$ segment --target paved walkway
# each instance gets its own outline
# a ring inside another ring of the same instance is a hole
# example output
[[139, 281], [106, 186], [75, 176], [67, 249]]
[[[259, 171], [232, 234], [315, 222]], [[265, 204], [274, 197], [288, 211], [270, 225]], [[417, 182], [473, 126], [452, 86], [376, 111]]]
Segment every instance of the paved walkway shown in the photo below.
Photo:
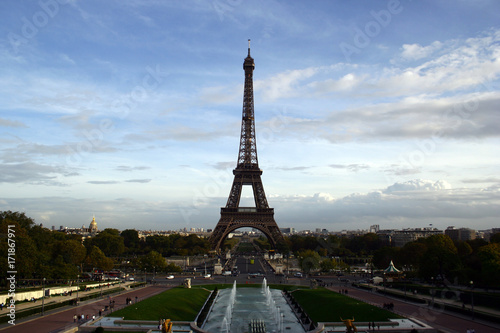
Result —
[[[169, 288], [165, 285], [154, 285], [141, 288], [128, 290], [112, 295], [84, 302], [77, 306], [68, 306], [56, 309], [46, 312], [44, 316], [37, 315], [17, 320], [15, 325], [3, 324], [0, 327], [0, 332], [13, 333], [23, 333], [28, 332], [45, 333], [58, 332], [66, 330], [83, 323], [75, 322], [73, 318], [75, 314], [89, 316], [90, 319], [94, 314], [97, 318], [99, 314], [99, 310], [104, 308], [109, 305], [110, 300], [115, 302], [115, 310], [119, 309], [126, 306], [126, 299], [131, 297], [134, 302], [136, 298], [139, 301], [157, 294]], [[106, 316], [110, 310], [101, 313]], [[67, 299], [67, 296], [58, 296], [50, 298], [62, 297]], [[29, 302], [27, 304], [33, 306], [33, 303]]]
[[[347, 296], [355, 298], [377, 306], [381, 306], [385, 303], [393, 303], [395, 313], [411, 318], [416, 318], [431, 326], [436, 328], [443, 332], [456, 333], [466, 333], [468, 329], [474, 329], [476, 333], [496, 333], [500, 332], [500, 325], [497, 325], [476, 320], [472, 321], [471, 317], [467, 318], [458, 314], [447, 312], [441, 309], [433, 309], [427, 306], [403, 301], [399, 299], [386, 296], [380, 294], [351, 287], [343, 288], [348, 290]], [[338, 288], [329, 288], [334, 291], [338, 291]]]
[[[74, 322], [72, 317], [76, 314], [81, 315], [98, 316], [99, 310], [108, 305], [110, 299], [115, 301], [115, 310], [126, 306], [126, 298], [131, 298], [134, 302], [136, 295], [139, 301], [169, 289], [164, 285], [155, 285], [142, 288], [128, 290], [112, 295], [83, 302], [77, 306], [68, 306], [45, 312], [45, 316], [36, 315], [25, 318], [16, 319], [16, 325], [0, 324], [0, 333], [23, 333], [27, 332], [48, 333], [58, 332], [75, 327], [79, 324]], [[471, 317], [467, 317], [454, 313], [446, 312], [441, 309], [431, 308], [427, 306], [404, 301], [368, 291], [347, 286], [340, 287], [348, 290], [347, 296], [359, 299], [377, 306], [381, 306], [385, 303], [394, 303], [394, 312], [404, 316], [416, 318], [444, 332], [451, 333], [464, 333], [469, 329], [474, 328], [476, 333], [487, 333], [500, 332], [500, 325], [492, 324], [477, 320], [472, 321]], [[16, 304], [16, 311], [35, 306], [40, 306], [41, 300], [35, 303], [27, 302]], [[53, 296], [44, 303], [59, 302], [67, 300], [69, 296]], [[86, 292], [80, 292], [79, 296], [97, 292], [98, 289]], [[338, 293], [339, 287], [328, 288]], [[109, 310], [102, 314], [107, 316]], [[72, 298], [76, 297], [74, 292]]]
[[[44, 305], [50, 305], [48, 304], [58, 303], [77, 298], [77, 294], [80, 299], [87, 295], [100, 293], [101, 289], [98, 287], [95, 288], [92, 288], [88, 291], [72, 292], [71, 297], [69, 294], [65, 296], [57, 295], [59, 296], [53, 295], [49, 297], [45, 297], [44, 301]], [[42, 303], [42, 299], [37, 299], [36, 302], [27, 301], [15, 303], [16, 308], [16, 312], [21, 311], [25, 309], [36, 307], [41, 307]], [[119, 284], [110, 284], [109, 287], [103, 283], [102, 292], [105, 292], [110, 289], [123, 288], [128, 289], [129, 285], [133, 284], [135, 282], [126, 282]], [[0, 313], [0, 315], [6, 313], [5, 307]]]

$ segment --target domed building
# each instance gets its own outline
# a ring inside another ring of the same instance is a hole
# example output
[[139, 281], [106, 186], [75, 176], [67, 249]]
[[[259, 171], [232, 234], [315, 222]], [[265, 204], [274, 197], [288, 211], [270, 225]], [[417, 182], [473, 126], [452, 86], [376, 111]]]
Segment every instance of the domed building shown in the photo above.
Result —
[[94, 216], [89, 226], [88, 232], [89, 231], [91, 233], [97, 233], [98, 231], [97, 224], [95, 220], [95, 217]]

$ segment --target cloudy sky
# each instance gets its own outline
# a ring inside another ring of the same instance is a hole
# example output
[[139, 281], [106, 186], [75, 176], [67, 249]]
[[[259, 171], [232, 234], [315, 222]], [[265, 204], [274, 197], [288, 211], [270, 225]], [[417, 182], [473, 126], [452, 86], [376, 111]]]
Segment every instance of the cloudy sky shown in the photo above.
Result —
[[[99, 227], [169, 230], [190, 227], [214, 228], [227, 201], [238, 154], [244, 78], [242, 64], [251, 38], [251, 53], [255, 61], [254, 82], [257, 147], [264, 187], [279, 226], [301, 229], [366, 229], [374, 223], [386, 228], [466, 226], [481, 230], [500, 226], [500, 156], [498, 152], [500, 129], [500, 2], [493, 0], [310, 1], [240, 0], [175, 1], [151, 0], [105, 1], [52, 0], [30, 1], [0, 1], [0, 210], [21, 211], [46, 226], [78, 227], [89, 224], [94, 214]], [[245, 187], [241, 206], [253, 205], [251, 191]]]

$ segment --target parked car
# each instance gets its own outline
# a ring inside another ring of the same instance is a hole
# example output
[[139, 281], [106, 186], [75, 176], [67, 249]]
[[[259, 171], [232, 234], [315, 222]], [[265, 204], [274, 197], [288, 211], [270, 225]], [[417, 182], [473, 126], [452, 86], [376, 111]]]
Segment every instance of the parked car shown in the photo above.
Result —
[[168, 274], [167, 279], [174, 279], [174, 275], [169, 275]]
[[302, 278], [303, 276], [304, 275], [300, 272], [296, 272], [294, 275], [295, 277]]

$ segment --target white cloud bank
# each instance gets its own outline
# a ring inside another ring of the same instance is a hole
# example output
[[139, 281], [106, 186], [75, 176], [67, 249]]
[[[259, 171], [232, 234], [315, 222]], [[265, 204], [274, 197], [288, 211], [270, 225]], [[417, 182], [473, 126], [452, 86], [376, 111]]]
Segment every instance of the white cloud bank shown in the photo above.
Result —
[[[318, 193], [311, 196], [268, 196], [269, 203], [275, 210], [275, 218], [280, 227], [295, 227], [301, 229], [325, 228], [334, 231], [345, 229], [366, 229], [372, 224], [378, 224], [383, 228], [425, 227], [429, 224], [442, 229], [449, 225], [466, 226], [478, 229], [485, 229], [497, 224], [500, 213], [500, 185], [483, 188], [453, 188], [445, 181], [416, 180], [393, 184], [384, 189], [367, 193], [358, 193], [339, 198], [335, 198], [329, 193]], [[60, 226], [79, 227], [81, 219], [74, 216], [88, 216], [91, 221], [90, 211], [96, 216], [100, 228], [108, 227], [122, 229], [130, 228], [164, 230], [175, 230], [186, 227], [195, 227], [214, 228], [219, 218], [219, 208], [225, 203], [225, 198], [206, 197], [193, 200], [193, 205], [185, 205], [189, 200], [175, 203], [162, 201], [143, 201], [126, 198], [104, 201], [100, 200], [52, 197], [32, 199], [2, 199], [3, 210], [22, 206], [27, 214], [46, 226]]]

